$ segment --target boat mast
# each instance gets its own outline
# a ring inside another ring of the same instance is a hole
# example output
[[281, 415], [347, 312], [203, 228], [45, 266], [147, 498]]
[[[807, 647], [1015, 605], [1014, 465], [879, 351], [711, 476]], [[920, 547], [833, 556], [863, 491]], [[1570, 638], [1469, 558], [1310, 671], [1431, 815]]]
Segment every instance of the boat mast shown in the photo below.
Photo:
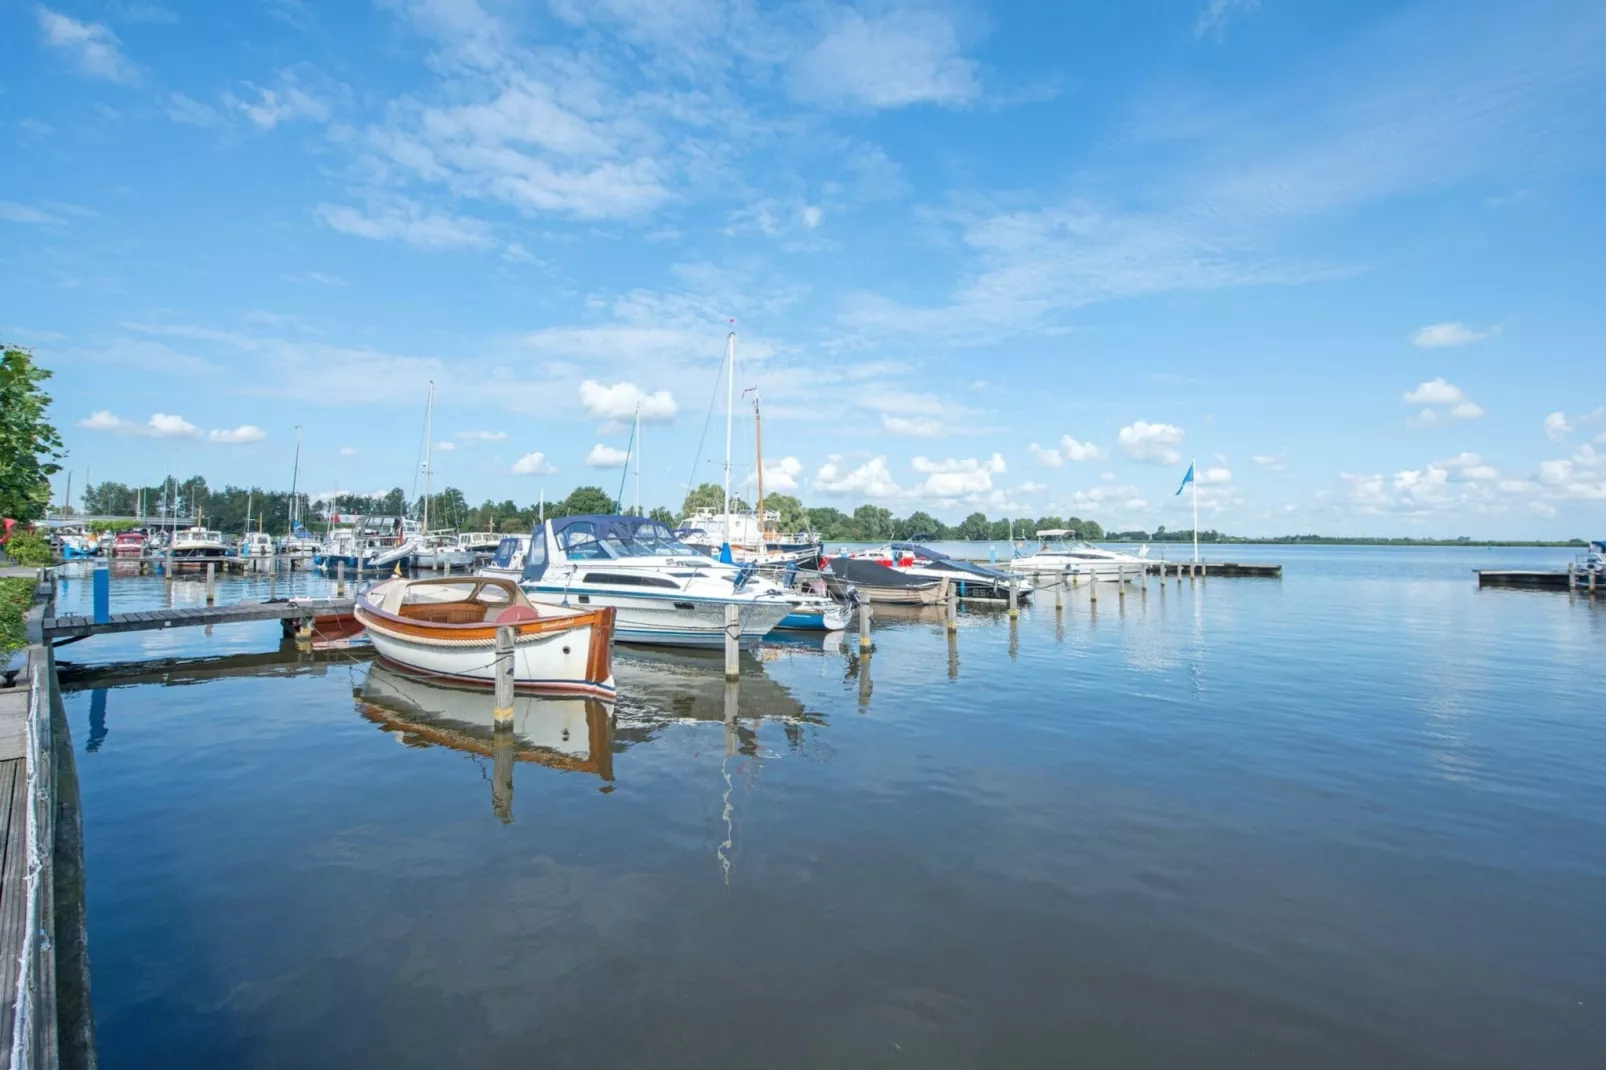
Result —
[[757, 478], [757, 515], [759, 538], [759, 544], [756, 548], [760, 554], [765, 550], [764, 488], [763, 481], [762, 440], [760, 401], [758, 390], [754, 387], [754, 400]]
[[728, 333], [727, 350], [727, 358], [728, 370], [726, 440], [724, 475], [724, 525], [722, 559], [728, 562], [730, 558], [731, 507], [731, 444], [734, 392], [735, 331]]
[[248, 492], [248, 500], [247, 509], [244, 526], [244, 533], [249, 536], [250, 530], [250, 523], [254, 498], [254, 488]]
[[429, 392], [426, 413], [426, 451], [424, 477], [424, 496], [422, 516], [422, 534], [428, 536], [429, 526], [430, 474], [432, 451], [432, 419], [434, 388], [433, 379], [429, 383]]
[[640, 405], [638, 401], [635, 416], [635, 450], [636, 454], [635, 485], [635, 513], [638, 517], [643, 515], [641, 505], [641, 477], [640, 466], [641, 432]]
[[296, 425], [296, 448], [293, 469], [291, 494], [289, 506], [289, 535], [293, 537], [298, 518], [297, 486], [299, 469], [299, 455], [301, 447], [301, 425]]

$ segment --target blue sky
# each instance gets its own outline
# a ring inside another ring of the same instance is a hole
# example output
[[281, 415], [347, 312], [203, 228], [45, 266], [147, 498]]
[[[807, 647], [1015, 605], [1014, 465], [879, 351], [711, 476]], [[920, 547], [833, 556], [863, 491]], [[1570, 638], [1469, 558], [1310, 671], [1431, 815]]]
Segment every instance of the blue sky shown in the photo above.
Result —
[[[1193, 0], [1042, 4], [701, 0], [234, 0], [4, 1], [0, 13], [9, 62], [0, 76], [0, 331], [55, 370], [56, 411], [78, 479], [157, 479], [170, 468], [221, 482], [287, 485], [297, 424], [304, 428], [303, 487], [363, 491], [415, 484], [428, 380], [437, 382], [435, 476], [477, 500], [561, 495], [582, 482], [617, 488], [629, 414], [643, 406], [646, 503], [679, 503], [689, 476], [717, 480], [724, 444], [720, 413], [698, 449], [731, 321], [738, 333], [738, 382], [763, 396], [767, 486], [847, 509], [869, 500], [901, 512], [1085, 515], [1115, 527], [1187, 526], [1187, 499], [1171, 493], [1196, 455], [1203, 523], [1230, 531], [1566, 537], [1606, 531], [1606, 379], [1602, 379], [1606, 6], [1583, 1], [1536, 4]], [[752, 477], [751, 419], [737, 425], [739, 480]]]

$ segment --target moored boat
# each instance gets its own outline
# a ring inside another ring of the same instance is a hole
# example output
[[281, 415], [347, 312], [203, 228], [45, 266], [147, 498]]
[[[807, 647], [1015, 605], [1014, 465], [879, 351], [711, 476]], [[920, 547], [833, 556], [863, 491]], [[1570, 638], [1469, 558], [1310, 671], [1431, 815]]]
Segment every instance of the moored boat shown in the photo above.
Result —
[[1037, 530], [1036, 535], [1042, 542], [1040, 549], [1032, 555], [1014, 558], [1008, 565], [1010, 571], [1044, 581], [1052, 581], [1072, 577], [1105, 581], [1137, 580], [1143, 576], [1147, 563], [1148, 546], [1144, 546], [1137, 555], [1103, 549], [1081, 539], [1076, 531], [1065, 529]]
[[127, 531], [119, 534], [115, 537], [112, 548], [112, 554], [114, 558], [137, 558], [143, 554], [146, 546], [147, 538], [143, 532], [135, 531]]
[[508, 626], [514, 629], [514, 681], [517, 688], [533, 691], [612, 697], [615, 693], [610, 650], [615, 614], [611, 608], [580, 608], [532, 603], [512, 580], [495, 577], [473, 576], [461, 578], [412, 579], [398, 578], [382, 582], [358, 594], [354, 611], [380, 657], [401, 669], [428, 676], [487, 686], [495, 683], [495, 643], [499, 627]]
[[948, 580], [944, 578], [908, 575], [874, 561], [838, 556], [822, 559], [820, 574], [833, 594], [843, 597], [857, 597], [868, 602], [892, 605], [936, 605], [946, 598]]
[[896, 542], [882, 547], [853, 554], [854, 559], [873, 561], [909, 576], [931, 579], [945, 579], [958, 587], [959, 598], [989, 601], [1002, 601], [1008, 598], [1011, 581], [1015, 584], [1018, 599], [1028, 598], [1032, 588], [1029, 582], [1010, 573], [954, 558], [922, 544], [907, 542]]

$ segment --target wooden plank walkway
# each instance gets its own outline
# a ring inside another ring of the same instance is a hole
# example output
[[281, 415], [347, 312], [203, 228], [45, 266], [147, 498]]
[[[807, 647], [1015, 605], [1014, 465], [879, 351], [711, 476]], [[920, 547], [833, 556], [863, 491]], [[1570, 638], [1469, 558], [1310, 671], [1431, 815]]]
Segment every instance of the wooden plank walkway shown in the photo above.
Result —
[[45, 618], [42, 623], [43, 636], [49, 642], [112, 633], [152, 630], [189, 626], [202, 626], [271, 620], [309, 620], [317, 617], [349, 615], [355, 603], [352, 598], [325, 598], [239, 603], [232, 605], [171, 609], [113, 614], [104, 622], [96, 623], [92, 617], [76, 615]]
[[14, 1038], [12, 1034], [17, 1001], [19, 974], [17, 967], [22, 948], [28, 899], [25, 883], [27, 870], [27, 783], [26, 760], [19, 758], [0, 763], [0, 862], [0, 962], [5, 965], [0, 971], [0, 1065], [10, 1066]]

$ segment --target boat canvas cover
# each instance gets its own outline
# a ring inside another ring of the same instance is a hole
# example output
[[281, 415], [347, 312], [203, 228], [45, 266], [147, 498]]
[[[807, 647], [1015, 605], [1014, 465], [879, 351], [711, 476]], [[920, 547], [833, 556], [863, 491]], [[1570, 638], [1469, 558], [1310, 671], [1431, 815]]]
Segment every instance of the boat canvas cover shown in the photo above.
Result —
[[925, 589], [943, 581], [925, 576], [914, 576], [899, 572], [877, 562], [843, 557], [833, 557], [822, 562], [822, 570], [836, 576], [849, 583], [868, 587]]
[[892, 543], [891, 548], [896, 552], [910, 553], [935, 562], [941, 562], [944, 569], [960, 571], [991, 580], [1002, 580], [1007, 583], [1013, 577], [1008, 573], [951, 557], [941, 552], [919, 544], [911, 543]]

